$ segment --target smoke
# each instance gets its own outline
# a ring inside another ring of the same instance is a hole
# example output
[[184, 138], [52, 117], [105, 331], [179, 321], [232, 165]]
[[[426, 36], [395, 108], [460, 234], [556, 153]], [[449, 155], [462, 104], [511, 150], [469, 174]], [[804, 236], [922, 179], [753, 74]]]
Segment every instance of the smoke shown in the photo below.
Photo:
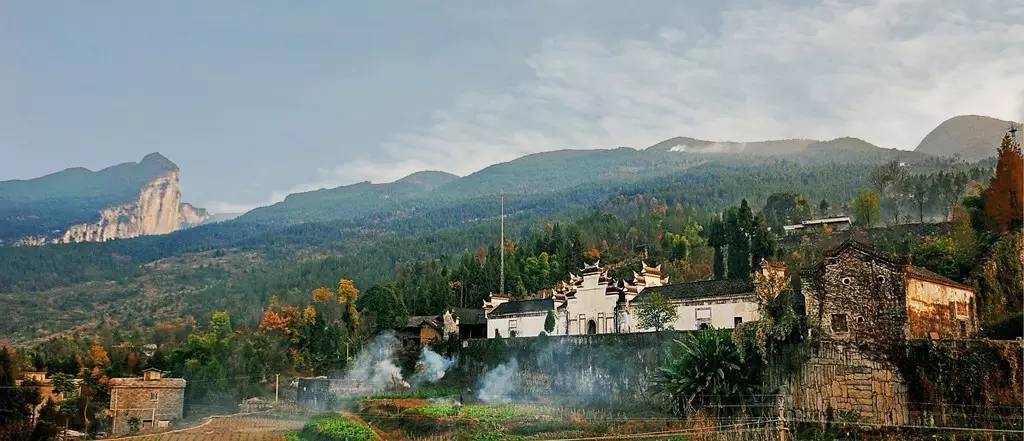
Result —
[[422, 347], [419, 359], [416, 366], [416, 373], [411, 379], [412, 385], [418, 385], [435, 382], [443, 378], [448, 369], [455, 363], [454, 359], [442, 356], [428, 347]]
[[512, 401], [512, 395], [514, 391], [518, 389], [518, 364], [517, 359], [513, 358], [508, 361], [499, 365], [482, 376], [477, 387], [477, 399], [487, 403], [507, 403]]
[[409, 388], [409, 383], [404, 380], [401, 370], [395, 363], [394, 358], [395, 349], [399, 347], [400, 343], [392, 331], [381, 333], [361, 349], [344, 378], [346, 382], [362, 385], [375, 391], [390, 389]]

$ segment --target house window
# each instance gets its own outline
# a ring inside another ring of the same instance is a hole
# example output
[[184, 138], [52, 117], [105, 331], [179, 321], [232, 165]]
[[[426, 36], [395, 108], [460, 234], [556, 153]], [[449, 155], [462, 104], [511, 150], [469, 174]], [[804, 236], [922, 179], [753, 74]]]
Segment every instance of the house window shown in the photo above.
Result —
[[578, 315], [579, 334], [586, 334], [586, 317], [583, 313]]
[[885, 276], [883, 275], [878, 275], [876, 279], [880, 284], [884, 284], [886, 281], [887, 280]]
[[841, 283], [844, 285], [848, 286], [852, 284], [852, 278], [850, 277], [844, 277], [841, 279]]
[[831, 325], [833, 333], [844, 333], [849, 331], [848, 327], [847, 318], [846, 314], [832, 314], [831, 319]]
[[617, 332], [617, 331], [614, 324], [614, 319], [611, 317], [607, 317], [606, 320], [606, 326], [608, 330], [608, 332]]
[[509, 336], [514, 338], [517, 334], [518, 321], [514, 319], [509, 321]]
[[597, 321], [600, 334], [601, 333], [605, 333], [606, 331], [605, 327], [604, 314], [602, 313], [598, 313], [597, 316]]
[[743, 318], [739, 316], [735, 317], [734, 318], [734, 327], [737, 327], [743, 323]]
[[697, 329], [706, 329], [711, 326], [712, 317], [711, 308], [695, 308], [695, 323]]
[[157, 401], [158, 399], [158, 392], [153, 391], [149, 393], [149, 400], [152, 401]]

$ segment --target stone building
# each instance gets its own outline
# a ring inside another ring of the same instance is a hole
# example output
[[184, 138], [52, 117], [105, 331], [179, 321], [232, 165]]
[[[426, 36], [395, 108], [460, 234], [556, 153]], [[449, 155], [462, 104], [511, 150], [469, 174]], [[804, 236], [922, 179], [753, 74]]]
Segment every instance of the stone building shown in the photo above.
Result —
[[800, 279], [808, 325], [810, 342], [806, 360], [795, 372], [789, 373], [789, 393], [796, 416], [805, 419], [831, 420], [846, 414], [852, 414], [866, 421], [890, 424], [905, 424], [908, 420], [907, 386], [894, 362], [893, 356], [908, 339], [946, 339], [972, 337], [978, 330], [974, 293], [971, 288], [910, 264], [907, 259], [889, 255], [856, 240], [848, 240], [825, 254], [821, 262], [803, 271]]
[[801, 281], [809, 327], [820, 338], [836, 341], [853, 341], [877, 344], [888, 344], [905, 339], [930, 338], [966, 338], [974, 335], [978, 328], [975, 295], [972, 288], [911, 264], [904, 258], [889, 255], [855, 240], [849, 240], [827, 252], [823, 260], [802, 273]]
[[[660, 267], [642, 263], [641, 271], [633, 273], [632, 281], [614, 281], [599, 264], [586, 265], [579, 275], [571, 274], [568, 282], [562, 282], [546, 298], [512, 301], [507, 297], [494, 294], [485, 302], [484, 309], [487, 319], [487, 337], [494, 338], [517, 336], [536, 336], [544, 332], [553, 335], [576, 335], [645, 332], [654, 330], [640, 328], [635, 321], [635, 307], [655, 293], [663, 294], [677, 309], [677, 320], [670, 325], [677, 330], [696, 330], [711, 326], [718, 328], [733, 328], [740, 323], [758, 319], [757, 303], [753, 284], [747, 281], [733, 280], [713, 280], [670, 284], [667, 277], [662, 276]], [[549, 314], [555, 317], [554, 331], [546, 332], [544, 326]]]
[[138, 421], [140, 431], [169, 427], [172, 422], [182, 418], [186, 380], [179, 378], [163, 378], [160, 370], [151, 368], [144, 370], [142, 378], [111, 378], [110, 383], [110, 411], [112, 415], [111, 434], [124, 434], [130, 432], [134, 421]]

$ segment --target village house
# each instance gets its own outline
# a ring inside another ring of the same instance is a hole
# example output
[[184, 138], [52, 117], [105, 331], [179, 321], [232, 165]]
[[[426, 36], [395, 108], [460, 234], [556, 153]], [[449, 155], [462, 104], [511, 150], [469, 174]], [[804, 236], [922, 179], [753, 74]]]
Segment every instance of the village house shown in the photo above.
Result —
[[117, 435], [131, 432], [137, 422], [139, 430], [170, 427], [171, 422], [182, 418], [186, 380], [179, 378], [163, 378], [161, 370], [150, 368], [143, 371], [143, 378], [111, 378], [110, 383], [110, 411], [112, 415], [111, 433]]
[[827, 252], [823, 261], [803, 272], [801, 281], [809, 327], [821, 337], [829, 339], [861, 341], [882, 336], [894, 339], [919, 339], [966, 338], [974, 335], [978, 329], [975, 295], [972, 288], [910, 263], [907, 259], [889, 255], [855, 240], [848, 240], [839, 246]]
[[971, 288], [909, 263], [907, 259], [889, 255], [856, 240], [849, 240], [824, 254], [822, 261], [801, 273], [801, 285], [811, 342], [809, 356], [787, 381], [797, 418], [829, 420], [844, 412], [854, 413], [866, 421], [890, 424], [906, 424], [908, 420], [907, 384], [890, 357], [907, 339], [960, 339], [973, 337], [978, 329], [975, 294]]
[[396, 329], [399, 339], [404, 347], [421, 346], [452, 337], [465, 338], [483, 338], [486, 334], [486, 319], [482, 309], [458, 308], [446, 308], [442, 315], [432, 316], [410, 316], [407, 320], [406, 325]]
[[[20, 387], [35, 386], [40, 396], [40, 402], [33, 409], [32, 421], [37, 421], [40, 412], [49, 402], [59, 403], [63, 398], [63, 393], [55, 392], [53, 383], [47, 372], [39, 371], [27, 371], [23, 373], [23, 379], [15, 381], [16, 385]], [[74, 379], [73, 381], [77, 389], [80, 385], [81, 379]]]
[[[664, 295], [677, 309], [677, 319], [671, 326], [678, 330], [696, 330], [711, 326], [718, 328], [733, 328], [740, 323], [758, 319], [758, 310], [753, 284], [747, 281], [735, 280], [716, 280], [669, 284], [667, 278], [662, 276], [660, 266], [653, 266], [643, 263], [640, 273], [635, 272], [630, 282], [612, 280], [605, 269], [597, 263], [586, 265], [579, 275], [571, 274], [568, 282], [562, 282], [545, 298], [512, 301], [506, 296], [494, 294], [485, 302], [484, 309], [487, 319], [487, 336], [491, 338], [537, 336], [543, 332], [552, 335], [572, 335], [647, 332], [654, 329], [641, 329], [636, 324], [634, 307], [656, 293]], [[549, 315], [554, 317], [555, 327], [550, 333], [544, 328]]]
[[[656, 294], [662, 294], [676, 309], [676, 320], [669, 325], [676, 330], [698, 330], [710, 327], [717, 329], [732, 329], [743, 323], [759, 319], [758, 305], [753, 282], [742, 279], [733, 280], [708, 280], [666, 285], [648, 288], [631, 303], [631, 312], [638, 305]], [[646, 331], [651, 329], [637, 329], [632, 323], [628, 323], [625, 332]], [[636, 313], [630, 313], [629, 318], [633, 317]]]

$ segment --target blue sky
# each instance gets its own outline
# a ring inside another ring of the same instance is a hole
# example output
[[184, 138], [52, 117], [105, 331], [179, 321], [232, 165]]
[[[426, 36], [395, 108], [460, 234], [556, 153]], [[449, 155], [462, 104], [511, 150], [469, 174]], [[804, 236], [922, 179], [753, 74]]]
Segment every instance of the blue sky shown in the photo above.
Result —
[[279, 200], [288, 193], [367, 180], [388, 181], [420, 169], [438, 169], [463, 174], [528, 153], [561, 148], [643, 147], [675, 135], [720, 140], [856, 136], [886, 147], [913, 148], [925, 133], [947, 117], [966, 112], [1019, 120], [1024, 112], [1024, 7], [1018, 2], [718, 2], [406, 2], [49, 2], [0, 0], [0, 153], [0, 179], [29, 178], [72, 166], [99, 168], [159, 151], [181, 166], [185, 198], [215, 211], [235, 211]]

